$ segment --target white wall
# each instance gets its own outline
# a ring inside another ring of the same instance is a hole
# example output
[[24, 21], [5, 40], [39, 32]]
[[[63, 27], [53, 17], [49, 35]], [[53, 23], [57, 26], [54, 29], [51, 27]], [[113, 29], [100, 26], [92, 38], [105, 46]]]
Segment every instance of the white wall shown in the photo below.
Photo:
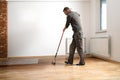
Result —
[[108, 0], [107, 4], [108, 2], [107, 8], [108, 6], [108, 34], [112, 35], [111, 36], [112, 45], [111, 48], [112, 49], [111, 52], [112, 54], [111, 55], [112, 57], [111, 58], [120, 62], [120, 8], [119, 10], [120, 4], [120, 0]]
[[[62, 31], [66, 21], [66, 17], [63, 13], [62, 11], [65, 6], [72, 8], [72, 10], [76, 11], [81, 14], [81, 21], [83, 28], [85, 36], [85, 37], [89, 38], [89, 34], [90, 18], [90, 3], [88, 0], [86, 1], [35, 1], [37, 2], [33, 1], [18, 1], [12, 0], [8, 2], [8, 57], [30, 56], [38, 56], [53, 55], [55, 54], [58, 44]], [[64, 38], [63, 40], [59, 51], [59, 55], [64, 55], [65, 53], [65, 38], [68, 37], [72, 37], [72, 31], [70, 27], [65, 33]], [[89, 51], [89, 48], [86, 49]]]
[[119, 10], [120, 4], [120, 0], [107, 0], [107, 23], [108, 27], [107, 25], [108, 28], [106, 33], [96, 33], [97, 31], [97, 27], [99, 27], [99, 0], [91, 0], [91, 23], [90, 21], [91, 25], [90, 30], [90, 35], [91, 37], [98, 36], [110, 35], [111, 37], [111, 55], [110, 59], [115, 60], [120, 62], [120, 56], [119, 52], [120, 54], [120, 48], [119, 50], [120, 46], [120, 30], [119, 32], [120, 28], [120, 8]]

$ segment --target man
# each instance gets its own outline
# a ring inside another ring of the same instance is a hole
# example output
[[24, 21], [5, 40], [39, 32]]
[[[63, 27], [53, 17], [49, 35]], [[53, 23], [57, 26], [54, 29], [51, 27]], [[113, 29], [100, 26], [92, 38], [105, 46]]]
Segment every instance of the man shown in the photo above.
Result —
[[77, 51], [80, 57], [80, 60], [78, 64], [75, 65], [85, 65], [84, 57], [82, 45], [82, 30], [80, 22], [80, 15], [77, 13], [70, 10], [69, 7], [65, 7], [63, 10], [64, 14], [67, 15], [67, 19], [66, 24], [63, 30], [64, 31], [67, 29], [70, 24], [71, 24], [74, 34], [73, 33], [73, 38], [72, 42], [70, 46], [69, 55], [68, 61], [65, 61], [66, 64], [68, 64], [72, 65], [73, 64], [73, 60], [76, 47], [77, 49]]

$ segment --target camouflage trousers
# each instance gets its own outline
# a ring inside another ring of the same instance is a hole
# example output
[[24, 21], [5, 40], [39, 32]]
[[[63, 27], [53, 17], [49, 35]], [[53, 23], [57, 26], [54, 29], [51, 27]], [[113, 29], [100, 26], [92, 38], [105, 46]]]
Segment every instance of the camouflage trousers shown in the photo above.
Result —
[[82, 33], [78, 32], [74, 32], [73, 37], [72, 43], [70, 44], [69, 53], [68, 62], [71, 64], [73, 64], [73, 60], [75, 51], [77, 48], [77, 51], [79, 55], [80, 59], [79, 64], [84, 63], [85, 63], [84, 60], [83, 48], [82, 45], [83, 45], [82, 42]]

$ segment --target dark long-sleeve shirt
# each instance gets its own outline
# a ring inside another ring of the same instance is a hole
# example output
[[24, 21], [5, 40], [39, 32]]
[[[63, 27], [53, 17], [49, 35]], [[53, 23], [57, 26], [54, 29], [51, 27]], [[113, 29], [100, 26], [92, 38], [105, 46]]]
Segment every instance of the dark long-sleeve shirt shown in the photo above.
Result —
[[80, 15], [76, 12], [71, 11], [67, 16], [67, 19], [65, 27], [68, 28], [68, 27], [71, 23], [72, 28], [74, 32], [82, 32], [82, 30], [80, 20]]

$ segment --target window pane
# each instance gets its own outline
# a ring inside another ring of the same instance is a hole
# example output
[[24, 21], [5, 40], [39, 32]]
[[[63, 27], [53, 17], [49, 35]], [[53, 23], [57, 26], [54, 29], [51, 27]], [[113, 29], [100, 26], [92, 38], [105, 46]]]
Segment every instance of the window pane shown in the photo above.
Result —
[[101, 7], [100, 14], [101, 12], [101, 16], [100, 20], [101, 18], [100, 23], [100, 29], [102, 30], [106, 30], [107, 28], [107, 20], [106, 7], [106, 0], [101, 0]]

